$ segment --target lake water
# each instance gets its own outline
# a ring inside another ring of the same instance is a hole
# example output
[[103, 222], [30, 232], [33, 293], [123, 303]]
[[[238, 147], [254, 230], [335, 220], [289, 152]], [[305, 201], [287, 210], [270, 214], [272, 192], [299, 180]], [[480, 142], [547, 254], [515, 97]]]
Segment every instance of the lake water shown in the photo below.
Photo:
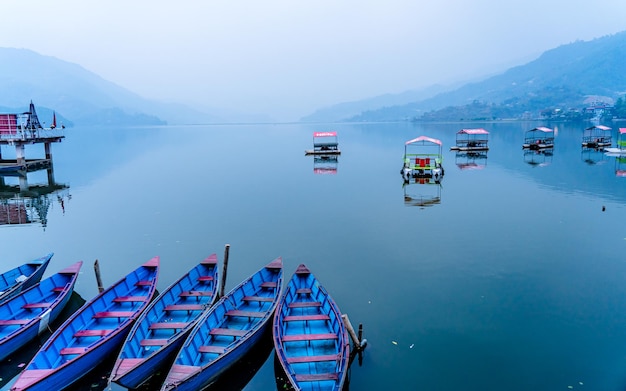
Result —
[[[304, 262], [328, 290], [355, 327], [362, 322], [368, 343], [360, 364], [354, 360], [350, 380], [351, 390], [586, 390], [623, 391], [626, 385], [626, 178], [615, 175], [626, 164], [597, 152], [580, 150], [583, 125], [558, 124], [553, 155], [525, 155], [521, 147], [525, 130], [544, 124], [514, 123], [476, 124], [300, 124], [197, 126], [130, 129], [68, 128], [64, 142], [52, 146], [55, 182], [68, 186], [36, 202], [40, 220], [26, 225], [0, 226], [2, 270], [53, 251], [55, 255], [46, 276], [81, 259], [85, 262], [76, 290], [86, 300], [98, 293], [92, 265], [98, 258], [105, 285], [109, 285], [155, 255], [162, 257], [159, 284], [161, 290], [200, 260], [214, 252], [222, 262], [226, 243], [230, 245], [228, 289], [278, 256], [283, 257], [286, 279]], [[440, 186], [414, 184], [404, 187], [400, 172], [405, 141], [424, 134], [443, 140], [445, 175]], [[470, 162], [449, 150], [460, 127], [483, 127], [490, 131], [488, 158]], [[259, 349], [261, 358], [247, 372], [251, 378], [247, 384], [234, 384], [230, 389], [275, 390], [273, 353], [269, 345]], [[303, 150], [311, 148], [313, 131], [337, 130], [342, 153], [336, 163], [317, 164]], [[28, 174], [28, 183], [46, 182], [46, 171]], [[42, 145], [27, 151], [27, 157], [44, 154]], [[321, 175], [314, 170], [323, 166], [335, 174]], [[411, 206], [434, 198], [439, 200], [429, 206]], [[5, 187], [17, 183], [17, 178], [5, 178]], [[464, 163], [474, 163], [473, 170], [459, 168]], [[102, 383], [100, 373], [87, 380]], [[0, 368], [18, 365], [15, 359]]]

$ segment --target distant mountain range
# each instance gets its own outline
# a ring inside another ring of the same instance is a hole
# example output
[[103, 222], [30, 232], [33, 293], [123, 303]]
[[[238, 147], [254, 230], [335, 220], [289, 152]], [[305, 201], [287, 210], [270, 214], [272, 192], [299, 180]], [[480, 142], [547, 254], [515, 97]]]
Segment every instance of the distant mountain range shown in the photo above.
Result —
[[[475, 118], [514, 118], [526, 113], [556, 107], [568, 108], [582, 105], [587, 97], [595, 95], [616, 99], [624, 96], [626, 89], [626, 75], [624, 63], [626, 56], [626, 31], [590, 41], [578, 41], [547, 51], [535, 60], [480, 81], [446, 86], [436, 85], [420, 90], [411, 90], [398, 94], [387, 94], [357, 101], [341, 103], [320, 109], [302, 118], [302, 122], [382, 121], [417, 120], [459, 120]], [[0, 48], [0, 112], [21, 112], [26, 110], [30, 101], [34, 101], [42, 121], [51, 120], [53, 108], [57, 115], [57, 121], [69, 126], [110, 125], [114, 126], [243, 122], [271, 122], [271, 118], [207, 108], [193, 108], [183, 104], [162, 102], [146, 99], [98, 76], [78, 65], [23, 49]], [[407, 85], [413, 84], [411, 80], [407, 80]]]
[[0, 97], [0, 112], [21, 112], [27, 110], [29, 103], [33, 99], [42, 121], [51, 120], [52, 110], [56, 110], [58, 122], [63, 122], [67, 127], [77, 123], [82, 126], [95, 125], [110, 125], [114, 126], [207, 123], [264, 121], [266, 117], [250, 116], [214, 109], [196, 109], [182, 104], [161, 102], [146, 99], [126, 89], [104, 79], [78, 65], [47, 56], [41, 55], [27, 49], [0, 48], [0, 89], [3, 93]]
[[[302, 121], [387, 121], [432, 119], [439, 120], [463, 120], [478, 115], [482, 118], [491, 115], [498, 117], [503, 114], [513, 117], [518, 117], [530, 111], [533, 116], [540, 110], [556, 107], [583, 107], [585, 99], [590, 96], [601, 96], [616, 99], [626, 94], [626, 75], [624, 61], [626, 57], [626, 31], [590, 41], [578, 41], [547, 51], [534, 61], [510, 69], [503, 73], [478, 82], [469, 83], [456, 88], [449, 88], [439, 91], [435, 88], [392, 96], [387, 96], [331, 106], [303, 118]], [[387, 104], [395, 99], [395, 104]]]

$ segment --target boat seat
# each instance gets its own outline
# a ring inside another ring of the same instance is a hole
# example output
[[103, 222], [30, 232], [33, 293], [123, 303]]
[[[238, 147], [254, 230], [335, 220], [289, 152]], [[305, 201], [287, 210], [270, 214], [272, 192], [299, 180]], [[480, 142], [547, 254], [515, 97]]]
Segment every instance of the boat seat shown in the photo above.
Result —
[[43, 308], [47, 308], [53, 303], [27, 303], [22, 306], [22, 308], [27, 309]]
[[167, 329], [182, 329], [186, 327], [189, 323], [187, 322], [156, 322], [151, 324], [150, 323], [149, 329], [153, 330], [162, 329], [160, 330]]
[[309, 321], [322, 320], [327, 321], [325, 320], [330, 320], [330, 316], [325, 314], [315, 314], [313, 315], [297, 315], [285, 316], [283, 320], [284, 322], [297, 321]]
[[265, 288], [276, 288], [277, 286], [277, 282], [273, 281], [267, 281], [260, 284], [260, 287]]
[[274, 300], [274, 298], [273, 297], [261, 296], [246, 296], [241, 300], [245, 301], [249, 301], [268, 302], [273, 302]]
[[106, 318], [118, 318], [131, 317], [137, 313], [134, 311], [104, 311], [102, 312], [98, 312], [94, 314], [93, 318], [99, 319]]
[[124, 302], [145, 302], [147, 298], [146, 296], [121, 296], [113, 299], [113, 302], [119, 303]]
[[166, 339], [142, 339], [140, 342], [140, 346], [162, 346], [167, 344], [168, 340]]
[[0, 320], [0, 326], [17, 325], [23, 325], [28, 323], [33, 319], [11, 319], [9, 320]]
[[65, 348], [61, 349], [59, 353], [62, 355], [75, 355], [84, 353], [87, 349], [86, 347], [75, 347], [73, 348]]
[[287, 363], [303, 363], [314, 362], [333, 361], [337, 361], [341, 355], [335, 354], [329, 355], [307, 356], [287, 357]]
[[309, 288], [301, 288], [296, 290], [296, 294], [311, 294], [312, 292], [313, 291]]
[[322, 373], [318, 374], [296, 374], [295, 377], [297, 381], [302, 382], [311, 382], [327, 380], [338, 380], [338, 374], [336, 373]]
[[108, 329], [85, 329], [83, 330], [78, 330], [74, 335], [74, 337], [92, 337], [99, 336], [97, 337], [105, 336], [111, 333], [114, 330]]
[[141, 281], [137, 281], [134, 285], [138, 287], [141, 286], [149, 286], [153, 285], [153, 282], [148, 280], [139, 280]]
[[288, 306], [290, 308], [298, 308], [317, 307], [321, 307], [321, 302], [292, 302], [294, 303], [289, 303]]
[[202, 297], [211, 296], [214, 294], [210, 291], [184, 291], [179, 294], [179, 297]]
[[266, 312], [253, 311], [235, 310], [230, 310], [225, 313], [226, 316], [236, 316], [240, 317], [257, 318], [263, 318], [266, 314]]
[[209, 282], [214, 280], [213, 276], [201, 276], [196, 280], [199, 282]]
[[163, 309], [166, 311], [200, 311], [205, 309], [206, 308], [204, 305], [200, 304], [171, 304], [173, 305], [168, 305]]
[[221, 346], [206, 345], [204, 346], [199, 346], [198, 351], [200, 353], [206, 353], [223, 354], [225, 351], [225, 347]]
[[63, 292], [65, 289], [65, 287], [53, 287], [51, 290], [54, 292]]
[[211, 335], [218, 336], [226, 336], [239, 337], [243, 336], [248, 333], [249, 330], [234, 329], [228, 328], [215, 328], [210, 330], [209, 334]]
[[285, 342], [306, 341], [317, 340], [327, 340], [338, 339], [337, 334], [331, 333], [323, 333], [319, 334], [301, 334], [285, 335], [282, 337], [282, 341]]

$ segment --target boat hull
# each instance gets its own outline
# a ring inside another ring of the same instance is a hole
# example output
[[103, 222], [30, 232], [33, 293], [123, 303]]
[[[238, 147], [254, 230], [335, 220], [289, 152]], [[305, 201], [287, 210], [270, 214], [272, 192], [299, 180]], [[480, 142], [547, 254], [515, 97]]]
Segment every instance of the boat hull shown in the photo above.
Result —
[[304, 265], [300, 265], [289, 282], [275, 313], [273, 323], [273, 339], [277, 358], [292, 388], [296, 390], [325, 391], [341, 391], [346, 381], [350, 352], [350, 346], [346, 328], [338, 308], [328, 293]]
[[[15, 326], [0, 326], [0, 361], [11, 355], [47, 329], [48, 325], [56, 319], [70, 299], [82, 262], [78, 263], [50, 277], [17, 295], [0, 305], [0, 317], [3, 321], [20, 320], [30, 320], [26, 324]], [[64, 288], [55, 292], [55, 288]], [[12, 327], [17, 329], [11, 331]]]
[[201, 317], [180, 350], [166, 378], [161, 390], [165, 391], [200, 390], [216, 381], [219, 376], [231, 367], [244, 355], [257, 344], [271, 322], [277, 304], [282, 291], [282, 260], [278, 258], [238, 285], [223, 297]]
[[[112, 381], [127, 388], [135, 389], [139, 387], [171, 361], [204, 311], [212, 306], [217, 296], [218, 279], [217, 266], [217, 256], [213, 253], [172, 284], [156, 298], [137, 320], [130, 332], [119, 354], [110, 377]], [[162, 325], [167, 322], [182, 323], [187, 325], [181, 328], [154, 328], [158, 325]]]
[[27, 263], [0, 275], [0, 303], [1, 303], [18, 294], [23, 290], [27, 289], [40, 281], [54, 253], [50, 253], [45, 256]]
[[109, 356], [117, 353], [137, 316], [145, 309], [154, 296], [156, 289], [159, 260], [156, 256], [101, 293], [84, 305], [59, 327], [39, 350], [14, 383], [10, 391], [27, 390], [60, 390], [76, 382]]

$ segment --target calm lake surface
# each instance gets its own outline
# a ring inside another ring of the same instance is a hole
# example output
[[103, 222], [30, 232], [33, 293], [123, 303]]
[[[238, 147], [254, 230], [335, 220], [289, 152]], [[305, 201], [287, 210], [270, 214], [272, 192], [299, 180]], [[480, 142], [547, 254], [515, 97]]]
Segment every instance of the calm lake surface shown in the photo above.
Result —
[[[113, 283], [155, 255], [161, 256], [160, 291], [206, 256], [215, 252], [222, 263], [225, 245], [230, 244], [227, 290], [277, 257], [283, 257], [286, 280], [304, 262], [320, 280], [355, 327], [362, 322], [368, 343], [361, 362], [352, 363], [350, 390], [582, 390], [625, 391], [626, 385], [626, 177], [615, 176], [625, 166], [613, 157], [581, 149], [582, 124], [558, 124], [553, 155], [525, 155], [521, 147], [525, 131], [543, 123], [516, 123], [474, 124], [303, 124], [200, 126], [121, 129], [68, 128], [64, 142], [52, 145], [55, 181], [68, 187], [37, 201], [42, 221], [24, 225], [0, 226], [2, 270], [53, 251], [55, 255], [44, 278], [77, 261], [86, 261], [75, 290], [86, 301], [98, 293], [92, 265], [98, 258], [105, 286]], [[443, 140], [445, 175], [440, 186], [414, 184], [404, 187], [400, 172], [405, 141], [424, 134]], [[488, 158], [470, 162], [448, 150], [461, 127], [483, 127], [490, 131]], [[314, 158], [303, 153], [312, 147], [313, 131], [337, 130], [342, 153], [336, 164], [326, 164], [335, 174], [319, 175]], [[243, 369], [251, 378], [247, 384], [224, 385], [219, 389], [276, 390], [271, 341], [252, 368]], [[22, 361], [3, 362], [0, 384], [5, 385], [12, 376], [6, 369]], [[46, 171], [28, 174], [30, 185], [46, 181]], [[43, 155], [43, 145], [27, 150], [27, 157]], [[434, 198], [439, 202], [427, 207], [411, 205]], [[5, 178], [5, 185], [18, 184], [17, 178]], [[103, 377], [96, 373], [87, 380], [97, 383]], [[461, 170], [463, 163], [475, 163], [474, 169]], [[606, 124], [616, 129], [624, 124]], [[11, 156], [4, 146], [3, 157]]]

